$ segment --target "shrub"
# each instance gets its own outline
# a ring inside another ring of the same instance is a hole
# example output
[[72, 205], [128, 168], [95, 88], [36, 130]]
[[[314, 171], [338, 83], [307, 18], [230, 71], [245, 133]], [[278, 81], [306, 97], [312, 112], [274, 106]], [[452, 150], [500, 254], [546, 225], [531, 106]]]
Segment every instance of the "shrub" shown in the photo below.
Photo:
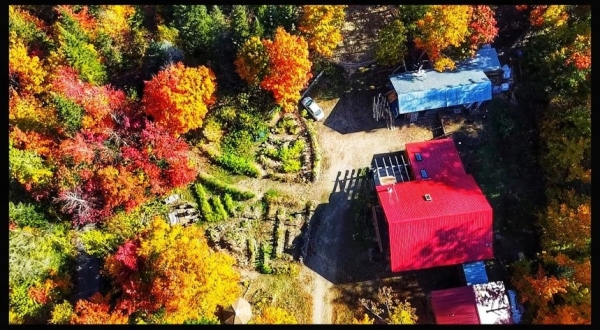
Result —
[[316, 133], [312, 124], [313, 123], [307, 123], [306, 125], [309, 139], [310, 141], [312, 152], [312, 180], [313, 182], [317, 181], [320, 175], [322, 157], [320, 149], [318, 143]]
[[210, 201], [213, 207], [215, 214], [215, 218], [218, 218], [215, 220], [225, 220], [228, 218], [228, 214], [223, 205], [220, 198], [216, 196], [211, 196]]
[[301, 169], [302, 165], [299, 159], [305, 147], [305, 144], [303, 140], [297, 140], [292, 144], [288, 147], [281, 148], [279, 152], [279, 157], [283, 163], [282, 168], [285, 173], [291, 173], [299, 171]]
[[245, 158], [243, 158], [231, 153], [224, 153], [217, 158], [216, 161], [223, 166], [227, 167], [230, 170], [235, 173], [249, 176], [258, 178], [261, 174], [260, 170], [251, 162]]
[[118, 237], [111, 233], [102, 231], [97, 229], [93, 229], [82, 233], [80, 237], [85, 250], [89, 254], [100, 258], [104, 257], [113, 252], [118, 248], [119, 244]]
[[301, 129], [293, 117], [284, 117], [278, 122], [276, 127], [282, 130], [278, 130], [279, 133], [295, 134], [299, 134], [301, 130]]
[[269, 264], [270, 258], [271, 253], [272, 255], [272, 246], [268, 244], [262, 243], [261, 244], [259, 250], [259, 259], [258, 264], [259, 262], [258, 268], [259, 272], [263, 273], [264, 274], [272, 274], [273, 270]]
[[298, 264], [294, 263], [286, 262], [284, 263], [278, 263], [272, 267], [273, 271], [274, 274], [279, 275], [283, 275], [287, 276], [291, 278], [294, 278], [298, 276], [300, 272], [300, 268]]
[[225, 208], [230, 215], [234, 216], [236, 212], [235, 202], [234, 201], [229, 193], [225, 193], [224, 197], [223, 195], [223, 200]]
[[227, 184], [205, 173], [200, 173], [199, 180], [213, 190], [220, 193], [225, 194], [229, 194], [233, 199], [240, 200], [247, 200], [255, 197], [254, 193], [247, 191], [240, 190], [233, 186]]
[[249, 238], [247, 242], [248, 246], [249, 253], [249, 257], [250, 265], [257, 267], [256, 252], [256, 242], [254, 238]]
[[254, 138], [251, 133], [246, 130], [241, 130], [230, 132], [224, 138], [222, 144], [222, 149], [227, 153], [233, 153], [249, 157], [254, 147]]
[[71, 315], [73, 314], [73, 306], [66, 300], [61, 303], [55, 305], [51, 314], [51, 318], [49, 321], [50, 324], [70, 324]]
[[226, 106], [226, 107], [219, 108], [216, 112], [217, 117], [224, 123], [233, 123], [237, 117], [238, 110], [237, 112], [235, 108], [234, 108], [230, 106]]
[[20, 202], [16, 205], [11, 201], [9, 204], [9, 221], [12, 221], [20, 227], [24, 227], [26, 226], [38, 228], [47, 228], [48, 223], [43, 213], [38, 210], [34, 205], [29, 204], [25, 204]]
[[207, 196], [203, 186], [197, 182], [194, 186], [194, 191], [196, 195], [197, 201], [200, 208], [201, 214], [205, 221], [214, 221], [213, 211], [211, 205], [209, 204]]
[[221, 140], [223, 136], [222, 128], [219, 122], [218, 122], [213, 118], [215, 117], [210, 117], [212, 118], [207, 119], [204, 128], [202, 132], [203, 136], [209, 141], [211, 142], [220, 143]]

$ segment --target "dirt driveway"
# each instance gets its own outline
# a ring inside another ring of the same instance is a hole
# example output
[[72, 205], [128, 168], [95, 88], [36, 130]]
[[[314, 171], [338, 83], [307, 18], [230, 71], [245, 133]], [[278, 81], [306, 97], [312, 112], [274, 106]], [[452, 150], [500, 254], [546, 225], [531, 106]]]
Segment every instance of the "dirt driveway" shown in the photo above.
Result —
[[375, 154], [389, 153], [403, 150], [406, 143], [432, 139], [431, 130], [426, 126], [398, 127], [394, 130], [389, 130], [383, 120], [375, 121], [372, 116], [371, 103], [373, 94], [367, 90], [362, 92], [348, 93], [340, 98], [327, 101], [316, 99], [326, 113], [326, 119], [318, 124], [319, 143], [323, 156], [322, 173], [319, 181], [310, 186], [315, 196], [323, 196], [311, 222], [313, 224], [307, 256], [304, 262], [313, 274], [313, 291], [314, 303], [313, 324], [332, 324], [331, 306], [333, 298], [330, 293], [330, 287], [344, 281], [345, 275], [340, 272], [341, 252], [341, 241], [348, 239], [349, 222], [353, 220], [353, 214], [350, 214], [352, 198], [356, 197], [354, 193], [367, 184], [367, 178], [358, 176], [359, 169], [369, 167]]

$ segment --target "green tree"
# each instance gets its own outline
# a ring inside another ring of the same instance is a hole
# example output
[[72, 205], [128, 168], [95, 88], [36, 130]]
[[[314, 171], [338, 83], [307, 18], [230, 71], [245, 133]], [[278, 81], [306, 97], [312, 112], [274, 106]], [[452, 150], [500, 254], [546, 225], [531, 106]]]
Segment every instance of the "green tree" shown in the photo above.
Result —
[[97, 86], [103, 85], [107, 80], [106, 68], [101, 59], [97, 50], [89, 41], [89, 33], [82, 28], [79, 24], [68, 12], [63, 10], [60, 19], [56, 24], [56, 33], [58, 40], [58, 54], [60, 58], [64, 58], [69, 65], [78, 71], [81, 79], [86, 82], [89, 82]]
[[398, 15], [399, 19], [403, 24], [406, 28], [407, 41], [412, 42], [418, 30], [417, 22], [423, 18], [429, 9], [429, 5], [398, 5]]
[[232, 41], [235, 46], [236, 50], [238, 50], [250, 36], [250, 27], [247, 6], [243, 5], [233, 5], [232, 8], [231, 17]]
[[288, 32], [292, 33], [295, 31], [298, 24], [299, 12], [299, 6], [293, 5], [260, 5], [256, 7], [256, 16], [262, 27], [264, 32], [261, 36], [269, 39], [274, 38], [277, 27], [283, 27]]
[[178, 44], [187, 55], [197, 59], [201, 63], [205, 63], [213, 59], [215, 55], [219, 52], [220, 40], [223, 34], [225, 21], [224, 17], [217, 5], [213, 9], [210, 13], [205, 5], [175, 5], [173, 9], [173, 20], [170, 25], [179, 31], [179, 42]]
[[390, 24], [384, 27], [379, 33], [377, 41], [375, 53], [377, 62], [381, 64], [390, 66], [402, 63], [407, 52], [406, 42], [407, 40], [407, 30], [401, 20], [397, 19]]
[[61, 95], [57, 94], [53, 94], [52, 99], [55, 107], [56, 107], [58, 116], [60, 120], [59, 122], [68, 134], [72, 135], [81, 129], [82, 125], [82, 121], [84, 114], [84, 109], [71, 100], [68, 99]]

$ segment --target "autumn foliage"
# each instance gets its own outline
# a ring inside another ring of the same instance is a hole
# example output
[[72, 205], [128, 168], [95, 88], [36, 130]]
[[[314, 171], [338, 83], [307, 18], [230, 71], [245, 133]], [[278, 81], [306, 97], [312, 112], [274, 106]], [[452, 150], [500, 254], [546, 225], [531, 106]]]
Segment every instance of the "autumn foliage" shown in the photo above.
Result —
[[427, 54], [430, 61], [435, 63], [440, 59], [444, 58], [443, 51], [449, 47], [459, 47], [469, 34], [469, 25], [473, 9], [471, 6], [461, 5], [435, 5], [430, 6], [424, 18], [417, 22], [418, 28], [418, 35], [414, 40], [417, 47], [421, 49]]
[[152, 117], [158, 126], [166, 129], [174, 135], [178, 136], [201, 126], [210, 106], [215, 102], [214, 93], [216, 89], [215, 76], [211, 70], [203, 66], [196, 68], [186, 67], [180, 62], [160, 71], [152, 80], [145, 82], [144, 95], [142, 100], [146, 113]]
[[307, 85], [308, 81], [312, 76], [311, 71], [311, 63], [308, 58], [308, 46], [303, 37], [291, 35], [282, 28], [277, 28], [273, 42], [270, 40], [263, 40], [264, 46], [268, 54], [269, 60], [269, 72], [260, 84], [260, 87], [273, 93], [276, 103], [280, 105], [284, 111], [290, 112], [295, 109], [300, 97], [300, 91]]
[[28, 54], [28, 50], [24, 42], [20, 39], [18, 39], [15, 33], [11, 32], [9, 36], [9, 89], [13, 89], [23, 93], [31, 93], [36, 94], [42, 92], [43, 88], [43, 84], [46, 73], [42, 66], [40, 59], [36, 56], [31, 56]]
[[469, 25], [470, 35], [468, 38], [469, 47], [471, 51], [471, 55], [474, 55], [481, 45], [492, 43], [497, 35], [498, 31], [496, 24], [495, 13], [488, 5], [474, 5], [471, 18]]
[[374, 324], [374, 320], [373, 318], [369, 318], [368, 314], [365, 313], [363, 318], [362, 319], [358, 319], [354, 318], [352, 324], [368, 324], [370, 325]]
[[232, 267], [234, 263], [233, 258], [221, 252], [213, 252], [208, 246], [202, 230], [198, 227], [169, 226], [163, 219], [156, 219], [146, 231], [135, 241], [125, 243], [116, 254], [106, 260], [106, 270], [123, 294], [117, 305], [130, 311], [142, 311], [149, 314], [164, 310], [161, 322], [170, 323], [182, 323], [186, 320], [204, 318], [213, 319], [217, 306], [225, 306], [233, 302], [239, 295], [239, 275]]
[[341, 28], [344, 22], [345, 12], [346, 5], [304, 5], [302, 8], [302, 14], [298, 28], [301, 32], [305, 34], [309, 49], [314, 51], [318, 54], [325, 57], [329, 57], [333, 55], [333, 51], [342, 40]]
[[257, 324], [297, 324], [296, 318], [291, 314], [285, 310], [281, 308], [269, 306], [262, 310], [260, 314], [255, 317], [252, 323]]
[[129, 316], [125, 311], [112, 309], [110, 305], [110, 296], [103, 296], [99, 293], [95, 293], [89, 300], [80, 300], [76, 303], [73, 314], [71, 318], [71, 324], [128, 324]]
[[255, 36], [248, 39], [242, 46], [239, 51], [235, 61], [236, 71], [242, 79], [251, 85], [258, 85], [264, 77], [268, 69], [269, 60], [268, 59], [268, 55], [261, 39]]
[[521, 262], [514, 266], [513, 282], [524, 302], [528, 321], [537, 324], [591, 324], [591, 111], [591, 7], [583, 5], [536, 5], [527, 7], [531, 26], [531, 37], [524, 51], [528, 54], [523, 62], [528, 82], [525, 86], [529, 95], [544, 95], [540, 102], [538, 127], [541, 151], [538, 160], [545, 183], [545, 201], [538, 215], [541, 251], [533, 260]]

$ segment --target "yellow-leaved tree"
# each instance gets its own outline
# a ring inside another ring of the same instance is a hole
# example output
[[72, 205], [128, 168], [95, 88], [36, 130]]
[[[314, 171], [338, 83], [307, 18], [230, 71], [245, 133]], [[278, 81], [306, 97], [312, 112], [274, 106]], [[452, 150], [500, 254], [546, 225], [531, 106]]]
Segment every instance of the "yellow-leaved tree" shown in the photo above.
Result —
[[339, 44], [343, 40], [341, 30], [344, 22], [346, 5], [304, 5], [302, 8], [302, 14], [298, 28], [301, 32], [305, 34], [308, 44], [309, 49], [314, 51], [318, 54], [325, 57], [332, 57], [333, 51]]
[[[417, 35], [414, 40], [417, 47], [427, 54], [430, 61], [434, 63], [445, 58], [443, 51], [452, 46], [459, 47], [469, 35], [469, 25], [473, 10], [472, 6], [464, 5], [431, 5], [423, 18], [417, 22]], [[439, 71], [444, 68], [454, 66], [446, 59], [441, 66], [433, 67]]]
[[37, 56], [30, 56], [24, 42], [18, 38], [15, 32], [10, 32], [9, 37], [9, 88], [17, 91], [21, 93], [29, 93], [36, 94], [43, 91], [43, 84], [45, 79], [46, 73], [42, 66], [42, 64]]
[[129, 34], [130, 30], [129, 22], [133, 17], [135, 13], [135, 8], [130, 5], [103, 5], [99, 14], [97, 26], [96, 28], [105, 33], [120, 44], [125, 41], [125, 37]]
[[161, 218], [156, 218], [147, 229], [135, 240], [124, 243], [114, 255], [107, 258], [105, 267], [123, 293], [117, 305], [119, 309], [125, 309], [132, 313], [137, 311], [144, 315], [147, 323], [165, 323], [180, 324], [189, 319], [201, 319], [216, 320], [215, 313], [218, 306], [228, 306], [240, 295], [240, 274], [233, 268], [235, 260], [230, 256], [222, 252], [214, 252], [208, 245], [201, 228], [196, 226], [185, 227], [171, 226]]

